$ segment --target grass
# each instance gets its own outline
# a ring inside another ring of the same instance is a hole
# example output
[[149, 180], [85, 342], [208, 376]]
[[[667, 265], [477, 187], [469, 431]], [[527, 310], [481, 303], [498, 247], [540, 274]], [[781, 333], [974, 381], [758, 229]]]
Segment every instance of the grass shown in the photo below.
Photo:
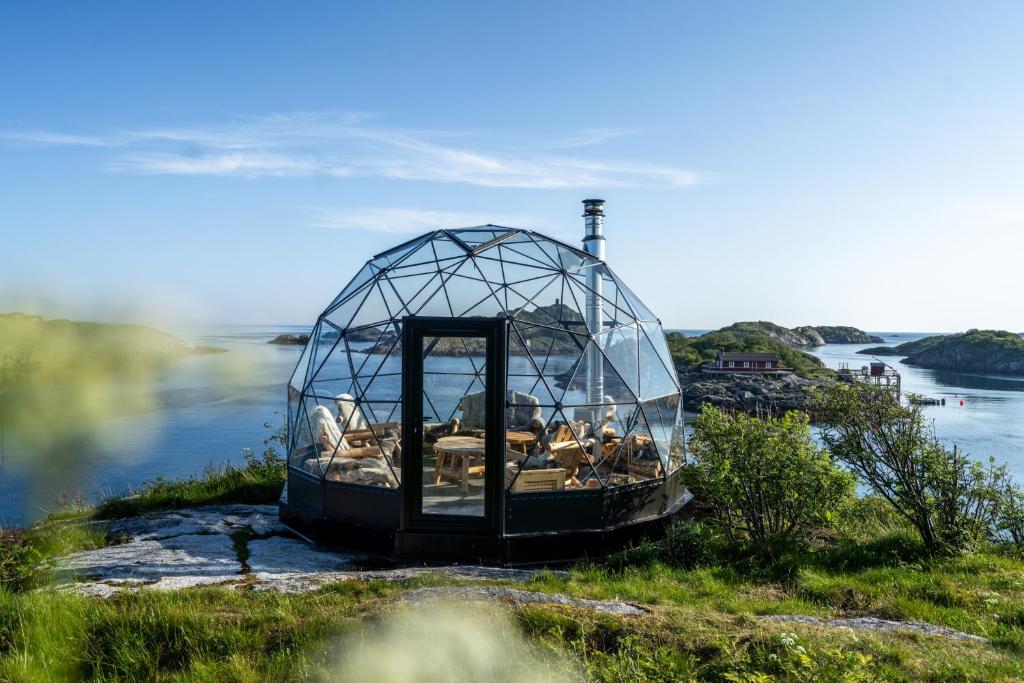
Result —
[[275, 504], [280, 496], [286, 477], [286, 468], [283, 460], [268, 450], [261, 459], [251, 455], [246, 455], [246, 464], [241, 467], [226, 465], [221, 467], [209, 466], [202, 475], [176, 480], [157, 479], [144, 485], [140, 491], [128, 496], [109, 499], [99, 504], [93, 513], [96, 519], [111, 519], [131, 517], [156, 511], [205, 505], [235, 503], [248, 504]]
[[[488, 680], [729, 681], [983, 681], [1024, 679], [1024, 558], [995, 545], [964, 556], [928, 559], [916, 538], [877, 500], [863, 499], [844, 511], [837, 527], [814, 538], [811, 545], [776, 553], [770, 562], [699, 523], [679, 524], [662, 541], [642, 543], [603, 562], [574, 565], [566, 574], [542, 573], [520, 588], [593, 599], [619, 599], [648, 607], [648, 616], [622, 617], [555, 606], [535, 606], [511, 610], [512, 620], [489, 637], [467, 605], [459, 605], [454, 626], [427, 610], [424, 621], [392, 643], [388, 630], [403, 614], [419, 612], [398, 607], [397, 597], [411, 588], [451, 582], [439, 576], [396, 582], [346, 581], [306, 594], [281, 594], [242, 588], [196, 588], [173, 592], [124, 592], [106, 600], [50, 590], [29, 590], [40, 582], [8, 582], [0, 594], [0, 681], [210, 681], [385, 680], [375, 666], [406, 667], [422, 677], [405, 680], [462, 680], [473, 676], [450, 668], [458, 664], [485, 666]], [[113, 517], [210, 502], [272, 502], [278, 496], [283, 470], [280, 460], [250, 458], [245, 467], [211, 470], [204, 478], [152, 483], [132, 497], [91, 508], [69, 504], [18, 537], [36, 560], [108, 542], [96, 517]], [[986, 637], [987, 645], [912, 634], [883, 634], [759, 620], [760, 615], [799, 614], [823, 617], [862, 615], [932, 623]], [[351, 658], [341, 652], [364, 652], [361, 674], [339, 672]], [[496, 650], [477, 647], [484, 642], [499, 643]], [[465, 638], [436, 635], [462, 631]], [[530, 665], [530, 676], [516, 667]]]
[[[652, 614], [641, 617], [622, 617], [556, 607], [534, 606], [513, 611], [516, 628], [535, 652], [552, 656], [586, 679], [601, 681], [914, 680], [1019, 680], [1024, 674], [1021, 644], [1024, 564], [1017, 558], [986, 552], [924, 566], [888, 565], [847, 571], [828, 569], [828, 560], [802, 568], [787, 582], [723, 566], [684, 568], [654, 562], [620, 566], [591, 565], [572, 568], [567, 579], [551, 573], [539, 576], [524, 588], [598, 599], [616, 598], [647, 605]], [[285, 595], [268, 592], [198, 588], [173, 593], [127, 592], [105, 600], [44, 591], [0, 595], [0, 680], [89, 680], [248, 681], [325, 680], [335, 671], [343, 643], [367, 643], [379, 625], [402, 611], [394, 605], [399, 593], [420, 585], [445, 583], [443, 578], [391, 583], [352, 581], [331, 585], [311, 594]], [[990, 637], [991, 645], [904, 634], [879, 634], [757, 621], [758, 615], [781, 613], [813, 614], [870, 613], [893, 618], [926, 620]], [[395, 647], [393, 658], [409, 657], [409, 648]], [[861, 602], [849, 601], [852, 590]]]
[[678, 333], [668, 333], [666, 337], [672, 358], [678, 370], [682, 372], [697, 371], [708, 362], [716, 359], [718, 352], [759, 352], [774, 353], [788, 367], [792, 368], [799, 376], [809, 378], [829, 377], [835, 374], [825, 368], [820, 360], [811, 355], [787, 345], [756, 329], [743, 328], [744, 323], [739, 323], [726, 329], [710, 332], [698, 337], [686, 337]]

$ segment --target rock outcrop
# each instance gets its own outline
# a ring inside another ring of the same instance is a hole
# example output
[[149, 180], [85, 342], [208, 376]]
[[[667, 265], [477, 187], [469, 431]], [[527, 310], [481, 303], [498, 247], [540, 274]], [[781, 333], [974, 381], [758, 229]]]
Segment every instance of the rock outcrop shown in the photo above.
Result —
[[268, 342], [269, 344], [282, 345], [305, 345], [309, 342], [310, 334], [281, 334]]
[[884, 342], [882, 338], [865, 332], [857, 328], [848, 326], [801, 326], [793, 330], [809, 338], [815, 337], [821, 339], [822, 343], [833, 344], [858, 344], [869, 343], [880, 344]]
[[767, 321], [737, 322], [719, 331], [743, 334], [759, 333], [792, 347], [815, 347], [832, 344], [883, 343], [883, 339], [850, 326], [802, 326], [790, 329]]
[[964, 333], [929, 337], [895, 347], [895, 351], [907, 357], [900, 362], [924, 368], [962, 372], [988, 372], [1001, 374], [1024, 375], [1024, 340], [1020, 335], [1006, 331], [972, 329]]
[[757, 321], [755, 322], [738, 322], [723, 328], [717, 332], [729, 332], [740, 335], [755, 333], [764, 335], [774, 340], [793, 347], [804, 347], [821, 346], [826, 342], [815, 332], [807, 334], [766, 321]]
[[799, 410], [813, 412], [813, 390], [824, 386], [830, 380], [806, 379], [793, 374], [779, 377], [753, 374], [739, 374], [705, 375], [698, 372], [691, 372], [682, 376], [685, 410], [698, 412], [703, 404], [709, 404], [723, 409], [765, 414], [779, 414], [789, 410]]

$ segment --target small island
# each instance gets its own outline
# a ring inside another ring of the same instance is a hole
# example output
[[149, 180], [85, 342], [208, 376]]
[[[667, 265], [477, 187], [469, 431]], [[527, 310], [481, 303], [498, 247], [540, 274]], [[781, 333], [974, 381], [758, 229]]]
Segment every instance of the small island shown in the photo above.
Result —
[[1007, 331], [973, 329], [966, 332], [949, 335], [936, 335], [891, 347], [874, 347], [858, 352], [867, 355], [905, 356], [900, 362], [909, 365], [929, 369], [963, 372], [986, 372], [1016, 375], [1024, 375], [1024, 338], [1017, 334]]
[[738, 334], [758, 334], [767, 336], [788, 346], [801, 348], [822, 346], [826, 344], [845, 344], [882, 343], [884, 339], [850, 326], [804, 326], [789, 328], [767, 321], [757, 321], [755, 322], [738, 322], [723, 328], [718, 332], [730, 332]]
[[[811, 345], [806, 336], [773, 323], [761, 321], [736, 323], [700, 336], [688, 337], [678, 333], [670, 333], [666, 336], [675, 366], [683, 386], [685, 410], [697, 412], [703, 404], [752, 413], [778, 413], [793, 409], [810, 410], [812, 391], [830, 381], [832, 374], [819, 359], [797, 348]], [[711, 375], [704, 372], [705, 366], [714, 362], [720, 352], [770, 354], [783, 366], [792, 370], [792, 374], [774, 375], [754, 372], [718, 373]]]

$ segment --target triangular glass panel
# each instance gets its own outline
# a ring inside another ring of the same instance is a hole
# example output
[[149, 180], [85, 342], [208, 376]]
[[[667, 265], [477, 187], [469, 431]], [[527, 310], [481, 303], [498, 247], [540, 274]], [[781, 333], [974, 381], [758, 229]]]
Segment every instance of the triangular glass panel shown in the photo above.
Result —
[[614, 279], [621, 294], [636, 319], [651, 322], [657, 322], [657, 318], [650, 309], [639, 300], [639, 299], [622, 281], [615, 277]]
[[339, 304], [332, 310], [324, 314], [323, 318], [328, 321], [339, 330], [347, 330], [350, 326], [352, 319], [361, 309], [363, 303], [369, 294], [376, 292], [377, 286], [375, 281], [368, 284], [352, 297]]
[[[589, 369], [595, 360], [595, 356], [599, 351], [592, 341], [588, 342], [567, 368], [565, 365], [566, 357], [561, 364], [550, 363], [544, 367], [544, 375], [548, 378], [551, 387], [563, 390], [560, 402], [567, 406], [579, 406], [588, 405], [588, 385]], [[566, 368], [559, 372], [559, 365]]]
[[544, 378], [550, 392], [558, 392], [551, 398], [564, 401], [564, 388], [569, 380], [588, 342], [587, 338], [561, 330], [515, 321], [510, 339], [516, 342], [510, 346], [511, 351], [516, 354], [528, 352], [532, 361], [530, 365]]
[[602, 330], [607, 330], [623, 324], [630, 324], [635, 320], [629, 311], [617, 307], [613, 303], [615, 292], [610, 292], [612, 299], [606, 298], [604, 290], [598, 295], [595, 290], [590, 288], [592, 283], [573, 275], [567, 277], [566, 281], [571, 285], [574, 298], [585, 311], [591, 296], [597, 297], [602, 309]]
[[675, 374], [675, 365], [671, 355], [665, 335], [660, 324], [656, 322], [640, 322], [641, 333], [645, 334], [650, 344], [657, 354], [665, 368], [671, 372], [669, 373]]
[[[317, 451], [307, 412], [302, 410], [295, 421], [295, 428], [291, 436], [289, 464], [316, 476], [320, 475], [319, 467], [316, 463]], [[314, 461], [306, 465], [309, 460]]]
[[584, 420], [568, 420], [564, 411], [555, 410], [547, 430], [551, 435], [547, 447], [562, 467], [567, 470], [567, 478], [574, 487], [588, 487], [588, 480], [603, 484], [594, 464], [600, 457], [600, 445], [589, 435], [593, 425]]
[[478, 271], [478, 275], [483, 279], [490, 283], [492, 288], [497, 291], [501, 286], [505, 284], [505, 275], [501, 263], [491, 259], [478, 256], [473, 260]]
[[475, 305], [460, 314], [460, 317], [464, 317], [468, 318], [473, 317], [487, 318], [504, 317], [505, 312], [502, 304], [492, 294], [488, 293], [484, 298]]
[[422, 236], [412, 242], [389, 251], [373, 259], [370, 263], [382, 270], [387, 269], [411, 255], [425, 245], [427, 241], [427, 236]]
[[348, 325], [345, 329], [349, 327], [358, 327], [384, 324], [391, 320], [393, 316], [388, 303], [382, 294], [380, 288], [380, 283], [376, 283], [370, 290]]
[[305, 385], [309, 367], [310, 358], [315, 342], [311, 339], [306, 344], [294, 369], [290, 378], [289, 383], [292, 387], [301, 392]]
[[674, 371], [669, 371], [665, 366], [660, 356], [649, 340], [645, 332], [641, 330], [639, 337], [640, 344], [639, 357], [639, 398], [646, 399], [669, 395], [678, 395], [679, 388]]
[[432, 281], [428, 285], [424, 292], [413, 304], [415, 315], [423, 316], [454, 317], [455, 313], [449, 302], [447, 285], [451, 278], [450, 274], [439, 275]]
[[397, 372], [382, 372], [366, 381], [361, 399], [369, 401], [400, 401], [402, 394], [402, 377], [400, 366]]
[[659, 405], [658, 399], [644, 402], [642, 406], [649, 431], [655, 443], [663, 466], [667, 472], [670, 458], [673, 432], [675, 424], [675, 411], [669, 410], [667, 405]]
[[650, 433], [641, 411], [637, 411], [629, 431], [615, 446], [616, 451], [612, 457], [608, 485], [617, 486], [660, 478], [664, 475], [664, 465], [659, 456], [655, 442]]
[[359, 388], [355, 381], [351, 378], [339, 378], [335, 379], [314, 380], [307, 389], [306, 395], [325, 405], [333, 405], [338, 396], [347, 395], [355, 397], [359, 394]]
[[446, 291], [448, 295], [450, 304], [456, 317], [465, 317], [471, 315], [492, 317], [505, 311], [503, 305], [494, 297], [492, 286], [485, 282], [473, 263], [471, 259], [467, 259], [460, 267], [446, 285]]
[[311, 348], [310, 356], [305, 378], [305, 386], [311, 381], [325, 358], [340, 340], [340, 336], [333, 327], [320, 321], [316, 325], [311, 334], [309, 344]]
[[[602, 349], [606, 358], [606, 371], [609, 364], [633, 396], [639, 396], [638, 341], [636, 327], [631, 325], [616, 328], [599, 336], [598, 342]], [[605, 381], [606, 391], [611, 389], [610, 383]], [[612, 395], [620, 393], [612, 390]]]
[[464, 258], [467, 254], [466, 250], [460, 245], [454, 242], [446, 236], [439, 236], [432, 240], [431, 245], [434, 251], [436, 261], [440, 261], [457, 257]]
[[563, 268], [560, 257], [558, 246], [545, 238], [531, 236], [535, 245], [547, 256], [548, 262], [544, 265], [550, 265], [557, 269]]
[[530, 240], [517, 244], [509, 244], [508, 250], [521, 256], [520, 260], [526, 259], [525, 262], [535, 262], [539, 265], [557, 270], [562, 269], [554, 249], [546, 250], [542, 245], [543, 240], [536, 240], [529, 236]]
[[[517, 267], [540, 269], [552, 273], [560, 272], [560, 268], [552, 264], [549, 258], [531, 242], [517, 243], [512, 239], [499, 243], [495, 248], [483, 253], [478, 257], [495, 259], [505, 264], [506, 272], [511, 268]], [[522, 277], [507, 275], [508, 280], [522, 279]], [[530, 254], [524, 253], [525, 249]]]
[[400, 429], [401, 417], [401, 401], [391, 401], [365, 400], [360, 403], [360, 408], [365, 418], [374, 429], [394, 431]]
[[[551, 326], [560, 327], [560, 318], [561, 308], [560, 301], [562, 278], [558, 275], [546, 280], [542, 279], [533, 281], [515, 286], [509, 286], [507, 296], [511, 312], [517, 320]], [[525, 293], [522, 288], [526, 288]]]
[[331, 311], [338, 305], [364, 286], [371, 280], [376, 277], [379, 270], [367, 263], [348, 284], [343, 289], [327, 308], [325, 314]]
[[494, 239], [500, 234], [502, 234], [506, 231], [496, 231], [491, 229], [479, 228], [470, 228], [466, 229], [449, 230], [450, 233], [454, 234], [462, 241], [470, 247], [476, 247]]
[[[684, 416], [684, 407], [681, 400], [676, 399], [676, 414], [674, 424], [670, 454], [670, 473], [686, 463], [686, 438]], [[671, 397], [667, 397], [658, 401], [664, 401], [670, 409], [673, 401]]]
[[562, 269], [571, 272], [577, 271], [585, 265], [589, 263], [594, 263], [597, 261], [591, 257], [587, 257], [580, 254], [560, 245], [557, 248], [557, 259]]
[[[509, 351], [507, 381], [507, 389], [511, 392], [518, 392], [536, 399], [539, 405], [552, 408], [558, 400], [553, 394], [547, 382], [541, 375], [541, 370], [536, 357], [532, 355], [533, 350], [527, 347], [518, 330], [513, 328], [509, 335]], [[546, 357], [540, 356], [540, 362], [544, 361]], [[542, 348], [536, 351], [541, 352]]]

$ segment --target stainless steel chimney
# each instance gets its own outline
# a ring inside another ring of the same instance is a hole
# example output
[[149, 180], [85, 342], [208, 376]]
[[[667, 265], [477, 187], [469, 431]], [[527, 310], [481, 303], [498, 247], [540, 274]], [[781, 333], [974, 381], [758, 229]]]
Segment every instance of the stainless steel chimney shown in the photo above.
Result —
[[[589, 346], [587, 362], [588, 366], [586, 387], [588, 403], [595, 418], [602, 413], [598, 406], [605, 402], [603, 355], [598, 346], [602, 340], [596, 336], [602, 332], [603, 324], [602, 274], [598, 268], [590, 267], [587, 274], [586, 321], [588, 330], [594, 343]], [[590, 254], [601, 261], [605, 259], [604, 215], [604, 200], [600, 199], [584, 199], [585, 236], [583, 240], [584, 249]]]

